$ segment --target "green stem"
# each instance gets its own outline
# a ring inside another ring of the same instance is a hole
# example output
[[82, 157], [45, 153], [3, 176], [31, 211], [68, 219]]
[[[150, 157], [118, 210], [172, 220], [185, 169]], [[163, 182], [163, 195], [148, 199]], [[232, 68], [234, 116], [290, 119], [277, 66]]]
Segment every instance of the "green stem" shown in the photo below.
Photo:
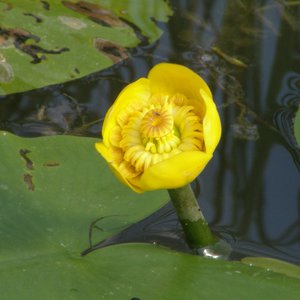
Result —
[[195, 249], [214, 244], [219, 240], [211, 231], [203, 215], [193, 192], [190, 185], [185, 186], [177, 189], [172, 189], [168, 190], [171, 200], [176, 211], [186, 237], [187, 242], [191, 249]]

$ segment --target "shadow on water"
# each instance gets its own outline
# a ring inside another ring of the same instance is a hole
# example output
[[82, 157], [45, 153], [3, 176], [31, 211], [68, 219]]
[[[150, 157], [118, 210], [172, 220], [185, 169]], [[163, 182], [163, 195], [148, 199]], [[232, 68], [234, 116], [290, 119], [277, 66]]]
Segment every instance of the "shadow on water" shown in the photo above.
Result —
[[[290, 7], [287, 1], [172, 1], [174, 12], [168, 24], [158, 24], [164, 31], [162, 38], [153, 45], [143, 45], [132, 51], [130, 58], [106, 70], [66, 84], [0, 98], [0, 128], [24, 136], [67, 134], [98, 137], [105, 113], [119, 92], [126, 84], [146, 75], [152, 66], [163, 61], [180, 63], [193, 69], [206, 79], [213, 92], [222, 120], [223, 132], [221, 141], [214, 158], [193, 185], [205, 215], [215, 232], [230, 242], [234, 249], [233, 258], [246, 255], [264, 255], [276, 257], [300, 264], [300, 152], [293, 135], [293, 118], [300, 101], [300, 69], [299, 65], [300, 51], [300, 5]], [[105, 243], [136, 241], [157, 242], [187, 252], [178, 223], [170, 205], [169, 205]]]

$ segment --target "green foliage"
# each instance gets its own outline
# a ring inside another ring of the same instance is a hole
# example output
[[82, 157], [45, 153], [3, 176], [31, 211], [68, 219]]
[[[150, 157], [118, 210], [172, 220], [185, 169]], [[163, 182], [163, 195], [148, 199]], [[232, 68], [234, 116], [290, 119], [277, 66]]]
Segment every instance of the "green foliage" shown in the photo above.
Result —
[[124, 244], [101, 249], [84, 258], [79, 258], [66, 253], [48, 253], [41, 257], [31, 257], [26, 260], [19, 260], [1, 268], [1, 293], [2, 299], [67, 299], [113, 299], [117, 300], [137, 298], [143, 300], [160, 300], [237, 299], [249, 300], [256, 299], [298, 299], [300, 290], [298, 280], [258, 268], [244, 265], [234, 262], [217, 261], [175, 252], [157, 246], [138, 244]]
[[92, 232], [92, 239], [95, 243], [113, 235], [164, 205], [168, 199], [166, 192], [154, 192], [142, 194], [135, 194], [116, 180], [101, 157], [93, 149], [96, 139], [62, 136], [24, 139], [2, 131], [0, 135], [0, 237], [1, 241], [0, 254], [0, 289], [1, 299], [46, 299], [131, 299], [135, 297], [143, 300], [206, 299], [298, 299], [300, 288], [299, 279], [289, 277], [296, 273], [284, 275], [274, 273], [263, 268], [251, 267], [238, 262], [219, 261], [175, 252], [155, 245], [129, 244], [111, 246], [97, 250], [82, 258], [79, 253], [88, 247], [89, 243], [88, 235], [90, 224], [100, 218]]
[[300, 147], [300, 106], [299, 106], [294, 122], [294, 132], [296, 139], [297, 142], [299, 147]]
[[16, 0], [0, 3], [0, 95], [38, 88], [52, 84], [62, 83], [106, 68], [128, 56], [128, 49], [136, 46], [140, 41], [134, 30], [129, 24], [134, 24], [151, 43], [159, 38], [162, 33], [151, 18], [161, 21], [166, 21], [171, 12], [167, 4], [161, 0], [145, 0], [133, 1], [127, 0], [101, 1], [101, 7], [98, 1], [82, 1], [80, 6], [73, 1], [27, 1]]
[[[89, 224], [99, 218], [105, 217], [96, 224], [103, 229], [93, 231], [96, 235], [93, 240], [100, 241], [143, 218], [166, 203], [168, 199], [167, 193], [161, 192], [154, 193], [136, 194], [118, 182], [108, 168], [106, 163], [96, 151], [93, 146], [97, 139], [65, 136], [47, 137], [25, 139], [3, 132], [0, 137], [0, 153], [1, 157], [0, 166], [0, 212], [1, 216], [0, 231], [2, 235], [1, 240], [1, 254], [15, 259], [18, 255], [33, 255], [32, 251], [40, 253], [39, 247], [46, 248], [49, 252], [64, 250], [78, 253], [88, 246], [88, 236]], [[16, 250], [20, 252], [16, 255]], [[47, 243], [42, 242], [46, 239]]]
[[300, 279], [300, 268], [297, 266], [280, 260], [264, 257], [247, 257], [241, 260], [243, 262], [250, 265], [256, 266], [267, 269], [271, 271], [277, 272], [292, 277]]

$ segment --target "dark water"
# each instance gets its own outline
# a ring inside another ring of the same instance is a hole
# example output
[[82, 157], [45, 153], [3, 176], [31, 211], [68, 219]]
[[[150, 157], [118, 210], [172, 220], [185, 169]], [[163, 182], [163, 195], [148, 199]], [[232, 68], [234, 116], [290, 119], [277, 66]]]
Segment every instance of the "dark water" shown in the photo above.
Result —
[[[166, 32], [156, 44], [148, 45], [144, 42], [136, 49], [131, 51], [131, 58], [112, 68], [66, 84], [0, 98], [0, 128], [22, 136], [32, 136], [66, 134], [98, 137], [105, 112], [123, 87], [128, 83], [146, 75], [151, 67], [157, 63], [167, 61], [183, 64], [193, 69], [206, 79], [213, 92], [222, 120], [223, 134], [214, 158], [193, 185], [203, 211], [213, 230], [232, 244], [235, 258], [246, 255], [263, 255], [275, 257], [300, 264], [300, 151], [293, 136], [293, 118], [300, 101], [300, 5], [287, 5], [287, 1], [173, 1], [171, 5], [175, 11], [168, 24], [157, 24]], [[182, 250], [188, 250], [180, 237], [181, 232], [171, 207], [168, 206], [116, 237], [113, 241], [137, 241], [158, 242]]]

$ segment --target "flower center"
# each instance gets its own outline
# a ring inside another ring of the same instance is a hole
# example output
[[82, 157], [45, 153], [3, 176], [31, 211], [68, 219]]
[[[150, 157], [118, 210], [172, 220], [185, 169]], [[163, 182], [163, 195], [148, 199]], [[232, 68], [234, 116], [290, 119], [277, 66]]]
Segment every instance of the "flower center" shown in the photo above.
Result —
[[122, 113], [119, 119], [117, 126], [111, 130], [110, 138], [110, 142], [114, 148], [113, 152], [115, 159], [113, 159], [122, 169], [127, 170], [128, 176], [135, 177], [139, 175], [152, 165], [185, 151], [200, 151], [204, 149], [202, 126], [202, 120], [194, 111], [192, 106], [187, 105], [188, 99], [183, 95], [177, 94], [172, 96], [158, 95], [154, 95], [149, 101], [148, 105], [141, 107], [136, 106], [128, 107]]
[[171, 114], [166, 110], [165, 110], [161, 108], [159, 109], [153, 109], [146, 113], [143, 118], [141, 122], [141, 128], [140, 126], [141, 133], [144, 137], [149, 138], [158, 138], [163, 137], [167, 135], [172, 131], [173, 127], [173, 118]]

